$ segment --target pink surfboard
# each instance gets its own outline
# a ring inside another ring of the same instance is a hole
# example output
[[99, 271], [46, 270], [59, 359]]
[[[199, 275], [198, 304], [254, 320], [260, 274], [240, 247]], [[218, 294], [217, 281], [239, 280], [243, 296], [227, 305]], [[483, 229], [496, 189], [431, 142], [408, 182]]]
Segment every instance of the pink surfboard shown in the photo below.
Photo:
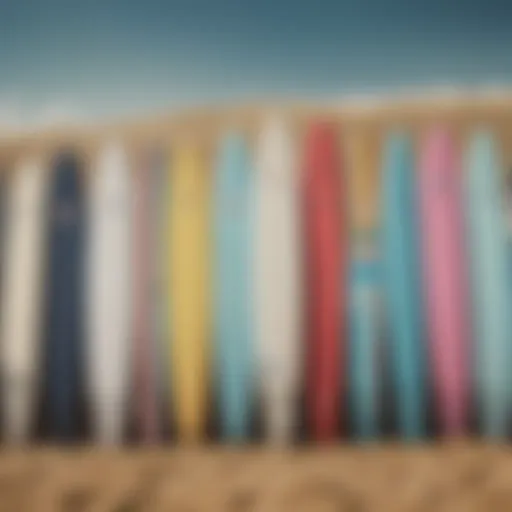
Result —
[[465, 430], [468, 413], [469, 384], [468, 379], [469, 334], [466, 304], [465, 253], [463, 243], [463, 224], [461, 199], [462, 175], [453, 140], [447, 130], [437, 127], [428, 132], [422, 143], [418, 180], [421, 216], [422, 256], [426, 313], [428, 321], [429, 350], [437, 415], [443, 435], [454, 436], [462, 434]]
[[153, 208], [151, 192], [154, 168], [161, 165], [157, 156], [146, 154], [141, 163], [141, 167], [134, 174], [133, 235], [134, 274], [133, 278], [134, 288], [134, 329], [133, 365], [134, 393], [136, 422], [142, 442], [148, 444], [158, 443], [161, 434], [159, 425], [157, 371], [157, 357], [155, 344], [151, 327], [151, 280], [153, 271], [152, 264], [154, 257], [152, 251], [154, 245], [152, 224], [153, 220], [151, 214]]

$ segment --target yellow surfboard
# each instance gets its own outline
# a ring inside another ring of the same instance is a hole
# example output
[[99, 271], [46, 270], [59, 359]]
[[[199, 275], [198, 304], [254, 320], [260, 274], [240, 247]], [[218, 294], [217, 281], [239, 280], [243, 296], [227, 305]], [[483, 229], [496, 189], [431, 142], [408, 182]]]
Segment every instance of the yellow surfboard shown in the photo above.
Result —
[[173, 405], [173, 414], [178, 436], [181, 441], [199, 441], [204, 433], [206, 420], [209, 356], [209, 347], [211, 331], [210, 276], [211, 249], [210, 238], [210, 181], [206, 166], [206, 161], [198, 148], [191, 146], [181, 146], [173, 151], [170, 179], [169, 232], [169, 247], [170, 269], [169, 275], [170, 321], [170, 343], [171, 393]]

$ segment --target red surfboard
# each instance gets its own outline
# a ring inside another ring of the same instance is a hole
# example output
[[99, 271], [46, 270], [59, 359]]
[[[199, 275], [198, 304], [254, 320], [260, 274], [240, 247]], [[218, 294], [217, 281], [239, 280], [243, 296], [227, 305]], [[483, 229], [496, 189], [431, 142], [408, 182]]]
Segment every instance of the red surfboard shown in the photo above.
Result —
[[336, 437], [340, 417], [341, 401], [344, 385], [342, 381], [343, 353], [345, 345], [346, 259], [346, 240], [345, 225], [343, 221], [341, 168], [337, 142], [337, 135], [334, 127], [326, 123], [319, 123], [311, 126], [306, 137], [304, 179], [304, 212], [306, 275], [307, 319], [308, 323], [306, 416], [311, 436], [318, 441], [330, 441]]

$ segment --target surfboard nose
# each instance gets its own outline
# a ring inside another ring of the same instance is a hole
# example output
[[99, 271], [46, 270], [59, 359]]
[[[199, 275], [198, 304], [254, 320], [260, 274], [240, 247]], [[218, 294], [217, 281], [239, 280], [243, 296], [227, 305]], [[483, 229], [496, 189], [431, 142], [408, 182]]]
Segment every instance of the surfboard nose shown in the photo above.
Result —
[[399, 172], [404, 167], [396, 164], [402, 162], [412, 162], [413, 158], [412, 137], [406, 132], [399, 129], [395, 129], [387, 134], [384, 155], [384, 162], [388, 164], [388, 165], [384, 167], [385, 172]]
[[310, 177], [318, 175], [320, 173], [327, 173], [335, 167], [331, 165], [332, 160], [338, 158], [337, 150], [337, 134], [332, 123], [325, 121], [315, 122], [309, 126], [306, 136], [306, 161], [310, 164], [306, 166]]
[[221, 139], [219, 151], [217, 172], [219, 180], [227, 185], [243, 185], [246, 181], [248, 174], [248, 150], [246, 141], [242, 133], [235, 131], [230, 131]]
[[484, 186], [489, 186], [493, 181], [494, 173], [487, 173], [488, 168], [495, 168], [497, 163], [496, 153], [497, 149], [493, 134], [488, 130], [484, 128], [479, 128], [472, 133], [469, 140], [469, 144], [467, 156], [470, 183], [477, 187]]
[[126, 172], [124, 170], [127, 164], [126, 157], [121, 144], [117, 142], [110, 142], [103, 150], [99, 158], [98, 167], [102, 172], [98, 174], [103, 180], [107, 190], [114, 188], [117, 189], [119, 182], [123, 180]]
[[61, 219], [63, 223], [69, 223], [73, 221], [75, 216], [74, 208], [66, 198], [77, 195], [79, 195], [82, 185], [81, 169], [83, 164], [81, 158], [73, 152], [67, 150], [58, 154], [54, 161], [52, 169], [52, 188], [54, 197], [60, 198], [55, 212], [57, 217]]
[[265, 120], [260, 130], [256, 144], [257, 164], [258, 172], [273, 178], [273, 182], [277, 184], [280, 183], [284, 186], [293, 186], [296, 171], [293, 145], [291, 134], [285, 120], [277, 115], [273, 115]]
[[439, 170], [446, 167], [447, 161], [451, 161], [453, 158], [453, 143], [451, 135], [447, 128], [440, 126], [433, 127], [427, 132], [422, 141], [422, 149], [421, 153], [422, 157], [422, 168], [427, 169], [431, 172], [439, 172]]
[[459, 165], [456, 156], [454, 141], [452, 135], [448, 129], [442, 126], [437, 126], [430, 129], [424, 136], [421, 142], [420, 150], [419, 165], [420, 194], [432, 189], [442, 193], [450, 193], [457, 184], [456, 176]]
[[34, 386], [34, 376], [30, 372], [22, 373], [11, 372], [3, 377], [3, 385], [7, 390], [4, 406], [6, 410], [4, 431], [6, 439], [10, 442], [18, 443], [24, 441], [31, 435], [33, 415], [32, 410], [35, 401]]

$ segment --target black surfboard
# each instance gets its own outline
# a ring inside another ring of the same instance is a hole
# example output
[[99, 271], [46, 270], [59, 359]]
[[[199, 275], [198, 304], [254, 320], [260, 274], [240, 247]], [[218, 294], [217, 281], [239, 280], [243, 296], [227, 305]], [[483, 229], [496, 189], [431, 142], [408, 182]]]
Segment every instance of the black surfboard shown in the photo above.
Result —
[[81, 426], [82, 383], [81, 368], [84, 335], [83, 300], [85, 221], [85, 200], [83, 188], [81, 162], [73, 153], [63, 152], [58, 155], [54, 162], [52, 169], [48, 223], [46, 306], [45, 342], [46, 366], [46, 430], [50, 438], [61, 441], [71, 441], [75, 439]]

